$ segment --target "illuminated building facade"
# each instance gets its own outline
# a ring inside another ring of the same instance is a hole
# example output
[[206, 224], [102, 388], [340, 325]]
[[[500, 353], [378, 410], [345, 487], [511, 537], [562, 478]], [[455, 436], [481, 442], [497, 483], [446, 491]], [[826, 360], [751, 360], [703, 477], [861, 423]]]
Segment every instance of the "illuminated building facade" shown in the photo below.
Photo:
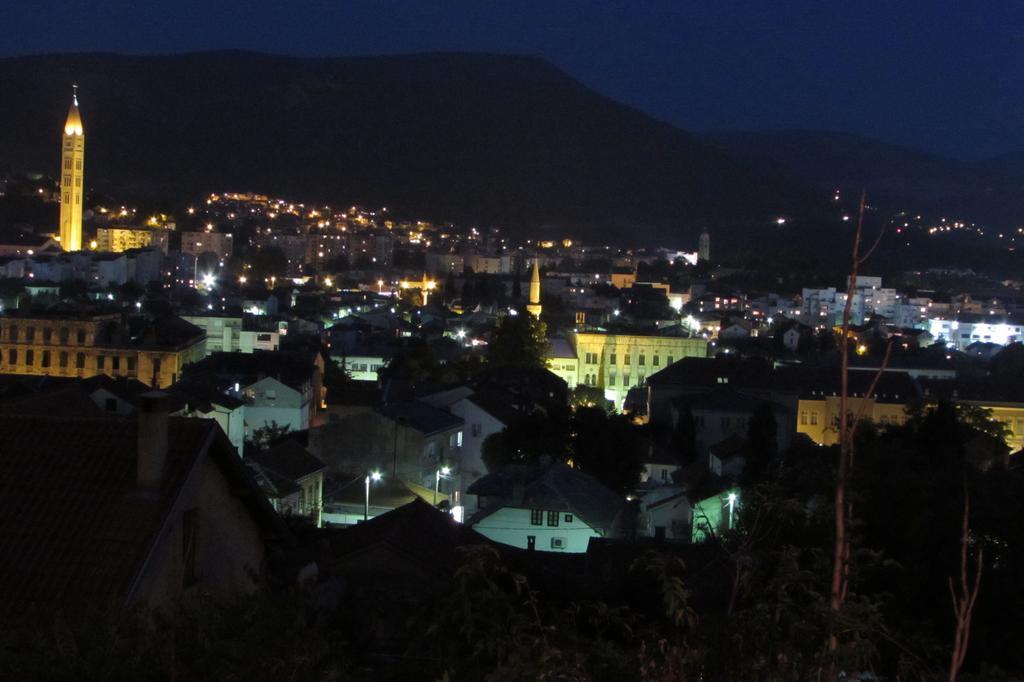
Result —
[[934, 340], [944, 342], [947, 348], [960, 351], [975, 342], [988, 342], [1004, 346], [1024, 339], [1024, 325], [1019, 321], [992, 315], [985, 315], [973, 313], [964, 313], [953, 319], [934, 318], [928, 319], [928, 329]]
[[704, 228], [699, 238], [698, 245], [698, 261], [709, 262], [710, 260], [710, 236], [706, 228]]
[[59, 228], [61, 246], [67, 251], [79, 251], [82, 247], [82, 205], [84, 198], [84, 148], [85, 142], [84, 129], [78, 105], [77, 94], [77, 86], [74, 86], [73, 101], [68, 113], [62, 138]]
[[23, 315], [7, 314], [0, 317], [0, 372], [9, 374], [88, 378], [103, 374], [113, 377], [130, 377], [157, 388], [167, 387], [176, 382], [184, 366], [205, 356], [206, 335], [202, 330], [178, 318], [166, 318], [153, 322], [138, 320], [135, 325], [114, 314], [91, 314], [58, 316], [46, 314]]
[[102, 227], [97, 229], [96, 250], [103, 252], [119, 253], [133, 249], [154, 247], [159, 249], [166, 254], [168, 250], [170, 232], [168, 230], [139, 227]]
[[578, 371], [575, 383], [569, 383], [570, 389], [579, 384], [603, 388], [605, 397], [613, 402], [617, 408], [621, 408], [630, 388], [642, 386], [647, 377], [683, 358], [695, 357], [702, 358], [707, 356], [708, 339], [666, 335], [660, 336], [651, 334], [596, 331], [570, 333], [568, 338], [575, 351], [578, 362]]

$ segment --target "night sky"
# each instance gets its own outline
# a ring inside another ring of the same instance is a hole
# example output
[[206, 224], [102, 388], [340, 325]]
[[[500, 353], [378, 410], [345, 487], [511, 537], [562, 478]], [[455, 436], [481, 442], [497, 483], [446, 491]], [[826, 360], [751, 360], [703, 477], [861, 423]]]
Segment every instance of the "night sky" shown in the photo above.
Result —
[[324, 0], [320, 2], [191, 0], [152, 2], [145, 0], [0, 0], [0, 56], [73, 51], [101, 51], [147, 54], [238, 48], [302, 56], [348, 56], [447, 50], [523, 53], [545, 57], [596, 90], [689, 130], [820, 129], [856, 132], [945, 154], [971, 159], [1024, 149], [1024, 2], [860, 2], [821, 0], [575, 2], [508, 0], [451, 0], [447, 2]]

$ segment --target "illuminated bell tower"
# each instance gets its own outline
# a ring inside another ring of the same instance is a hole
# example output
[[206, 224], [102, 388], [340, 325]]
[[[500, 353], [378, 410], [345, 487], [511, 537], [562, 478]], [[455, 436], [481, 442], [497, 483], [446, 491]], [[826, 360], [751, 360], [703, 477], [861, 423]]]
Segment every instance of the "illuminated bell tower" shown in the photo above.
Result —
[[60, 195], [60, 215], [59, 229], [61, 246], [66, 251], [79, 251], [82, 247], [82, 203], [84, 199], [84, 147], [85, 141], [84, 130], [77, 99], [77, 85], [73, 85], [73, 101], [66, 120], [62, 142]]
[[541, 283], [538, 262], [535, 258], [533, 263], [529, 293], [529, 300], [526, 308], [528, 313], [539, 319], [540, 317], [542, 308], [541, 303]]

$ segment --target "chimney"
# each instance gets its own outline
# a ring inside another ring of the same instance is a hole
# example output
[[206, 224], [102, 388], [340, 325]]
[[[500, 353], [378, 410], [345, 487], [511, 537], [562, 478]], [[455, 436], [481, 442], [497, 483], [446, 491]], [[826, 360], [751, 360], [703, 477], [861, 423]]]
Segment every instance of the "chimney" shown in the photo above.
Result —
[[168, 451], [168, 433], [169, 395], [161, 391], [151, 391], [141, 395], [138, 410], [137, 467], [137, 483], [140, 488], [150, 490], [158, 490], [162, 482]]

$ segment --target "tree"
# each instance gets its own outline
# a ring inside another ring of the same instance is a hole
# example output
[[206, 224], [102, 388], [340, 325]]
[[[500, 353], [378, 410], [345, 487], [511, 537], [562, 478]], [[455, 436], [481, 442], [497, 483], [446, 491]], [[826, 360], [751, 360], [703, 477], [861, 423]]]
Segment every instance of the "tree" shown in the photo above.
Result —
[[[848, 595], [851, 557], [851, 543], [849, 533], [849, 525], [852, 514], [852, 503], [847, 497], [847, 488], [852, 468], [854, 441], [857, 423], [863, 414], [852, 417], [848, 409], [849, 387], [849, 358], [852, 303], [855, 295], [859, 269], [871, 255], [880, 242], [885, 230], [880, 231], [874, 244], [862, 256], [861, 247], [866, 200], [866, 195], [862, 193], [859, 206], [859, 214], [852, 246], [851, 262], [841, 326], [841, 388], [839, 400], [839, 448], [835, 482], [835, 493], [833, 503], [835, 533], [833, 551], [832, 577], [830, 591], [830, 616], [836, 621], [828, 640], [828, 651], [832, 658], [827, 669], [830, 679], [836, 679], [838, 674], [836, 657], [839, 650], [839, 643], [836, 629]], [[879, 369], [865, 394], [865, 399], [871, 399], [878, 381], [887, 366], [892, 348], [889, 343]], [[864, 400], [861, 409], [862, 414], [869, 400]]]
[[671, 443], [680, 460], [685, 463], [690, 463], [697, 457], [696, 434], [696, 424], [688, 406], [679, 415], [673, 430]]
[[274, 420], [259, 428], [255, 429], [252, 433], [252, 437], [245, 440], [245, 448], [250, 451], [265, 449], [279, 440], [291, 431], [291, 427], [288, 424], [280, 425]]
[[580, 384], [571, 391], [570, 398], [570, 404], [573, 408], [590, 407], [597, 407], [608, 413], [614, 412], [614, 403], [606, 398], [603, 390], [599, 387]]
[[576, 409], [571, 424], [571, 458], [576, 468], [595, 477], [614, 491], [623, 493], [633, 488], [638, 482], [643, 466], [643, 458], [646, 453], [646, 441], [642, 430], [624, 415], [610, 415], [602, 409], [590, 407]]
[[508, 314], [499, 319], [488, 346], [488, 362], [493, 367], [530, 369], [546, 368], [549, 345], [547, 341], [545, 324], [531, 314]]
[[253, 281], [261, 282], [271, 277], [281, 277], [286, 274], [288, 262], [287, 256], [281, 248], [273, 246], [256, 249], [251, 255], [250, 262]]
[[747, 440], [747, 459], [743, 473], [746, 484], [762, 480], [778, 454], [778, 439], [777, 435], [778, 427], [771, 404], [767, 403], [760, 403], [753, 411], [748, 425]]

